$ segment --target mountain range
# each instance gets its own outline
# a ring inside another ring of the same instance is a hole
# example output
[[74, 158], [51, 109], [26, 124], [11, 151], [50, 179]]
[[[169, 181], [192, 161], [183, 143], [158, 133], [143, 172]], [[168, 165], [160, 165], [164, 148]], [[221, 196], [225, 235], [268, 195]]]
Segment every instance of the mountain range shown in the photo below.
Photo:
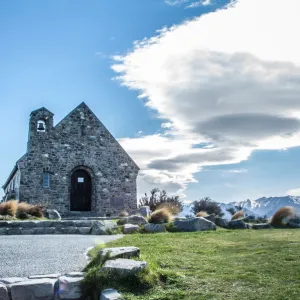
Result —
[[[219, 204], [224, 214], [224, 218], [231, 219], [231, 214], [226, 209], [232, 208], [236, 209], [236, 207], [241, 207], [244, 212], [248, 215], [252, 215], [257, 217], [260, 216], [264, 216], [271, 217], [280, 207], [287, 206], [291, 206], [300, 211], [300, 197], [292, 196], [285, 196], [281, 197], [263, 197], [256, 200], [247, 200], [238, 202], [220, 203]], [[185, 204], [183, 210], [179, 215], [183, 216], [194, 214], [192, 212], [192, 204]]]

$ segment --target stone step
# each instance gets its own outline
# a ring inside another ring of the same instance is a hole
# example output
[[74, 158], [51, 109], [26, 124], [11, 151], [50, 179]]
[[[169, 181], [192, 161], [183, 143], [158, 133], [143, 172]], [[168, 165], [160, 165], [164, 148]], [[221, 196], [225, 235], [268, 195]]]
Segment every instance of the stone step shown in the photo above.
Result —
[[57, 228], [74, 227], [91, 227], [91, 226], [93, 222], [92, 220], [68, 220], [56, 221], [52, 221], [48, 220], [50, 221], [0, 221], [0, 228], [27, 228], [25, 229], [33, 228], [37, 228], [44, 227], [42, 228], [53, 227]]
[[1, 229], [0, 227], [0, 235], [25, 235], [46, 234], [90, 234], [91, 228], [92, 227], [45, 227], [25, 228], [20, 227], [10, 228], [6, 228], [2, 227]]

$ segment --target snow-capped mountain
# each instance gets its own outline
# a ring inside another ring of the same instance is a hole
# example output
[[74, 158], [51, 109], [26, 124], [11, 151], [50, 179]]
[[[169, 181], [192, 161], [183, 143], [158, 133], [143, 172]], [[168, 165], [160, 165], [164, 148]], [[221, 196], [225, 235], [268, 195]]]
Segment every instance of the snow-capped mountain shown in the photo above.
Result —
[[[270, 217], [280, 208], [286, 206], [293, 206], [296, 210], [300, 212], [300, 197], [290, 196], [284, 196], [282, 197], [266, 197], [260, 198], [256, 200], [247, 200], [239, 202], [219, 203], [220, 206], [224, 214], [223, 218], [230, 219], [231, 215], [227, 210], [232, 208], [236, 210], [240, 206], [247, 216], [256, 216], [254, 217], [265, 216]], [[193, 215], [192, 204], [185, 204], [183, 210], [180, 214], [180, 216]]]
[[269, 217], [273, 215], [280, 207], [287, 206], [291, 206], [300, 211], [300, 197], [290, 196], [284, 196], [282, 197], [264, 197], [253, 201], [249, 200], [238, 202], [228, 203], [238, 206], [240, 206], [244, 209], [242, 210], [247, 209], [258, 215], [262, 216], [267, 215], [267, 217]]

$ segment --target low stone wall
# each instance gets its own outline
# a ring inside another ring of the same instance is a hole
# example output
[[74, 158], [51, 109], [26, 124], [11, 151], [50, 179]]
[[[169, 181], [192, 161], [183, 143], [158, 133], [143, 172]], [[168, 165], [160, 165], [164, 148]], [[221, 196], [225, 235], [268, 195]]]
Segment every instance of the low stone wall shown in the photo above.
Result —
[[27, 278], [19, 278], [15, 277], [11, 278], [0, 278], [0, 300], [26, 300], [41, 299], [46, 300], [59, 299], [64, 300], [73, 299], [73, 300], [82, 298], [80, 284], [84, 276], [84, 272], [73, 272], [65, 275], [57, 274], [40, 275], [30, 276]]
[[60, 221], [0, 221], [0, 235], [22, 235], [45, 234], [100, 234], [95, 232], [92, 227], [102, 228], [101, 233], [102, 234], [109, 234], [108, 229], [112, 228], [111, 224], [117, 226], [113, 221], [105, 220], [99, 221], [91, 220], [64, 220]]

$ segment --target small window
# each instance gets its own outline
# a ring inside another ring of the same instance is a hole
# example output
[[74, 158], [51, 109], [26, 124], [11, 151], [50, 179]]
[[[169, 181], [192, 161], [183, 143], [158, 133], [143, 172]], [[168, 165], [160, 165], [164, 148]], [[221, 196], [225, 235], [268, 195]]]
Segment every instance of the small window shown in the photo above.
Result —
[[84, 177], [78, 177], [78, 183], [84, 183]]
[[43, 176], [43, 187], [46, 188], [50, 188], [50, 174], [48, 173], [44, 173]]

